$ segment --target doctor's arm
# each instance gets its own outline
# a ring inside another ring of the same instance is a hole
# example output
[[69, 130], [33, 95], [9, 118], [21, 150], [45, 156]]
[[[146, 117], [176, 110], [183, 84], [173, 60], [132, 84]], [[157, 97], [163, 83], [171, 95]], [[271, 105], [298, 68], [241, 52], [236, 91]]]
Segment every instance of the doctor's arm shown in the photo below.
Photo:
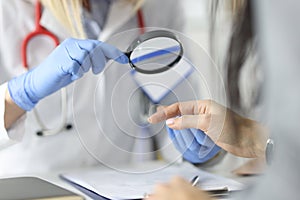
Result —
[[70, 38], [62, 42], [41, 64], [27, 72], [8, 81], [7, 86], [8, 91], [5, 95], [5, 110], [4, 119], [5, 128], [11, 127], [14, 122], [27, 111], [32, 110], [37, 103], [44, 98], [49, 95], [72, 83], [74, 81], [80, 78], [91, 69], [94, 74], [100, 73], [109, 59], [113, 59], [118, 62], [123, 64], [128, 63], [128, 58], [118, 49], [106, 43], [101, 42], [97, 40], [81, 40]]
[[227, 108], [211, 100], [198, 100], [200, 101], [179, 102], [162, 108], [156, 113], [149, 117], [149, 123], [157, 123], [165, 120], [168, 127], [173, 130], [181, 130], [180, 132], [176, 133], [184, 139], [182, 135], [187, 128], [194, 128], [203, 131], [215, 144], [227, 151], [237, 156], [253, 158], [256, 157], [263, 157], [265, 153], [266, 142], [268, 138], [268, 132], [264, 126], [257, 122], [243, 117], [239, 115]]
[[25, 112], [26, 111], [22, 109], [17, 105], [14, 102], [11, 98], [9, 93], [7, 89], [6, 88], [5, 95], [5, 101], [4, 118], [4, 125], [5, 129], [9, 129]]

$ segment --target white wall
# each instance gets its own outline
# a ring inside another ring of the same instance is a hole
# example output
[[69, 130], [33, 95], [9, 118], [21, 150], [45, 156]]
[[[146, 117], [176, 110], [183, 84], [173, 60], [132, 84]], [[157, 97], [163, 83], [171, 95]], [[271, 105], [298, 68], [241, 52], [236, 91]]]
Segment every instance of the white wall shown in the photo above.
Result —
[[198, 43], [205, 47], [208, 47], [208, 1], [206, 0], [184, 0], [184, 3], [183, 3], [186, 16], [186, 33], [187, 35]]

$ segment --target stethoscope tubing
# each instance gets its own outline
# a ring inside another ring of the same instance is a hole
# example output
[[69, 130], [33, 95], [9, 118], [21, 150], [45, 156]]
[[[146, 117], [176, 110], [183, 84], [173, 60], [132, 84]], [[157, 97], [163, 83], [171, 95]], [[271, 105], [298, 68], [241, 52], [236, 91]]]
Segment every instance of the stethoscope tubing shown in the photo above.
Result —
[[33, 109], [34, 114], [36, 119], [38, 123], [41, 128], [41, 130], [37, 131], [37, 135], [40, 136], [46, 136], [55, 135], [59, 133], [64, 130], [69, 129], [68, 127], [72, 126], [70, 125], [72, 124], [67, 124], [67, 112], [68, 114], [67, 105], [67, 92], [66, 88], [63, 88], [60, 90], [61, 94], [61, 119], [59, 125], [55, 128], [50, 128], [45, 125], [41, 119], [41, 118], [37, 109]]
[[[24, 67], [28, 70], [29, 70], [29, 66], [27, 60], [27, 49], [29, 42], [37, 36], [46, 36], [50, 38], [54, 42], [55, 46], [59, 46], [59, 39], [52, 33], [46, 29], [40, 24], [41, 14], [41, 10], [42, 10], [40, 1], [38, 0], [36, 1], [35, 10], [35, 30], [28, 34], [25, 38], [22, 43], [21, 50], [22, 63]], [[46, 136], [58, 134], [60, 132], [65, 129], [66, 126], [70, 126], [71, 125], [66, 125], [67, 121], [67, 92], [65, 88], [64, 88], [62, 89], [61, 90], [61, 118], [60, 123], [56, 128], [52, 129], [46, 126], [44, 122], [42, 120], [36, 108], [33, 109], [33, 112], [38, 123], [41, 129], [35, 133], [39, 136]]]

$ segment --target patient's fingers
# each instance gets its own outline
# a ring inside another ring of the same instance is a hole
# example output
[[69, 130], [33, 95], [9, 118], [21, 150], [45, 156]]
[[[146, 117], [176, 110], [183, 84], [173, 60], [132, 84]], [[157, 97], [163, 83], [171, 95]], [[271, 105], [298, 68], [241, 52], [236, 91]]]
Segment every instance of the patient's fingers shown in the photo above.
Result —
[[178, 130], [189, 128], [194, 128], [199, 129], [205, 132], [207, 131], [210, 124], [211, 119], [211, 115], [209, 114], [201, 114], [197, 115], [184, 115], [180, 117], [175, 118], [171, 118], [166, 121], [167, 126], [173, 129]]
[[190, 101], [186, 102], [178, 102], [168, 106], [158, 108], [157, 112], [148, 118], [149, 123], [158, 123], [167, 119], [172, 118], [177, 116], [186, 115], [197, 115], [200, 113], [204, 113], [209, 104], [208, 105], [208, 101]]

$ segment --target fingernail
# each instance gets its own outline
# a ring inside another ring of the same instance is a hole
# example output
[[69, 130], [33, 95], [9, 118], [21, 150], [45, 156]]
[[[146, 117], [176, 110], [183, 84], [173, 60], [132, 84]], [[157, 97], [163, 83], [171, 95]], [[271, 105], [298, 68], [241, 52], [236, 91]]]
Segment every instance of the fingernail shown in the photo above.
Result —
[[152, 123], [152, 120], [150, 116], [148, 119], [147, 119], [149, 123]]
[[166, 124], [169, 125], [175, 124], [174, 123], [174, 119], [168, 119], [167, 121], [166, 119]]

